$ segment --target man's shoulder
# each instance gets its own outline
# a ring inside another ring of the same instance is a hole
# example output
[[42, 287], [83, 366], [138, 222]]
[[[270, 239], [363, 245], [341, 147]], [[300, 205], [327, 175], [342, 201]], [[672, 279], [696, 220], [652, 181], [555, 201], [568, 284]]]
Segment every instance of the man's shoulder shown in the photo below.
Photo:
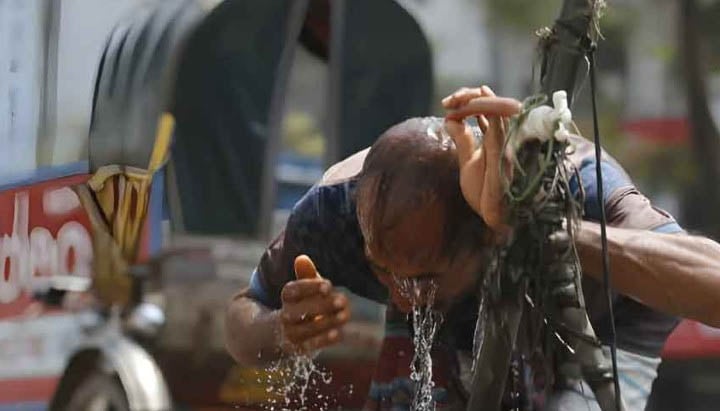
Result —
[[320, 181], [307, 191], [292, 209], [291, 219], [296, 222], [302, 222], [313, 225], [326, 223], [331, 226], [335, 225], [341, 220], [353, 225], [357, 224], [355, 212], [355, 189], [357, 178], [361, 171], [369, 148], [354, 154], [330, 167], [324, 174]]
[[[586, 191], [586, 200], [596, 201], [597, 189], [595, 144], [583, 137], [578, 135], [570, 135], [570, 141], [572, 145], [572, 150], [568, 156], [568, 160], [579, 177]], [[603, 149], [601, 149], [601, 169], [603, 177], [603, 188], [605, 200], [606, 200], [622, 188], [634, 187], [632, 179], [616, 159], [615, 159]]]
[[293, 207], [290, 218], [288, 222], [292, 231], [302, 230], [307, 227], [311, 227], [310, 231], [314, 232], [316, 235], [321, 232], [318, 228], [324, 227], [333, 231], [356, 230], [357, 220], [355, 209], [355, 184], [363, 166], [369, 148], [352, 155], [330, 167], [324, 174], [321, 180], [308, 191]]
[[[595, 144], [581, 135], [574, 135], [570, 135], [569, 140], [572, 145], [572, 152], [568, 155], [568, 159], [576, 169], [581, 169], [585, 167], [592, 166], [594, 167], [596, 161], [595, 152]], [[606, 150], [601, 149], [601, 161], [621, 173], [630, 182], [630, 178], [624, 169], [617, 160], [610, 155]]]
[[361, 171], [366, 157], [370, 149], [369, 147], [367, 149], [360, 151], [333, 165], [325, 172], [320, 182], [320, 185], [331, 185], [341, 183], [350, 179], [357, 177]]

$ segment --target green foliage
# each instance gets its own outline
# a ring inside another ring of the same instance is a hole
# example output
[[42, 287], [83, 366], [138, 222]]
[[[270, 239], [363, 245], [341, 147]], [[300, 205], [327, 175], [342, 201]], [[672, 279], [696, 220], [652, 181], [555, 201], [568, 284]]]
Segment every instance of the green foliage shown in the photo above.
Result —
[[492, 24], [504, 25], [523, 31], [533, 31], [540, 27], [550, 25], [555, 19], [559, 13], [562, 2], [561, 0], [487, 0], [487, 5], [490, 12]]
[[609, 2], [601, 21], [601, 29], [607, 40], [609, 33], [615, 33], [622, 36], [631, 28], [633, 23], [637, 19], [638, 9], [628, 4], [617, 4], [617, 2]]
[[655, 47], [652, 51], [652, 55], [662, 62], [669, 65], [673, 62], [676, 57], [677, 52], [677, 48], [673, 45], [668, 44], [664, 45]]
[[720, 1], [716, 0], [703, 1], [698, 2], [699, 14], [699, 25], [703, 38], [703, 49], [704, 65], [707, 70], [715, 74], [720, 70], [720, 57], [716, 51], [720, 48], [720, 27], [717, 23], [720, 19]]
[[[524, 32], [533, 31], [541, 27], [552, 25], [562, 9], [563, 0], [484, 0], [489, 10], [491, 24], [507, 26]], [[608, 30], [618, 31], [630, 26], [635, 17], [634, 8], [622, 5], [617, 5], [612, 2], [604, 10], [601, 21], [601, 30], [604, 34]]]

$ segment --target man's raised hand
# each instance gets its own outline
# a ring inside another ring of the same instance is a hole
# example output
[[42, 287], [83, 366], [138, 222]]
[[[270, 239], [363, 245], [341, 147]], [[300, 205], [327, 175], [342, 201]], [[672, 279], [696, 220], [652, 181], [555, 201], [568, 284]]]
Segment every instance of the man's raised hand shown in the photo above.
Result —
[[294, 268], [297, 280], [287, 283], [283, 288], [281, 294], [282, 305], [281, 314], [281, 319], [283, 343], [285, 347], [293, 352], [308, 352], [332, 345], [340, 341], [342, 337], [342, 326], [350, 319], [350, 308], [348, 299], [344, 294], [333, 290], [332, 284], [327, 280], [321, 277], [311, 259], [305, 255], [300, 255], [295, 259]]
[[[504, 184], [501, 180], [500, 163], [503, 156], [507, 159], [509, 154], [504, 151], [506, 121], [511, 116], [520, 112], [521, 102], [511, 98], [497, 97], [489, 87], [483, 86], [478, 88], [462, 88], [441, 101], [447, 111], [445, 122], [446, 129], [456, 144], [460, 170], [460, 183], [463, 194], [468, 203], [500, 238], [504, 238], [509, 230], [505, 220]], [[476, 117], [484, 135], [481, 146], [476, 144], [472, 131], [463, 121], [469, 117]], [[510, 161], [506, 161], [505, 175], [510, 178], [512, 169]]]

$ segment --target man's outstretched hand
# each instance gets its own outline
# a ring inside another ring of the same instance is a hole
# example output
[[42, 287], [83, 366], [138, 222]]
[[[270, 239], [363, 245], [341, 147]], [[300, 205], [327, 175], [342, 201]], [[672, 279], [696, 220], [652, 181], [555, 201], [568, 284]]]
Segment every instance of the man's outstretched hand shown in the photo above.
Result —
[[332, 284], [327, 280], [321, 277], [311, 259], [305, 255], [300, 255], [295, 259], [294, 266], [297, 280], [287, 283], [283, 288], [281, 294], [282, 305], [281, 314], [281, 320], [283, 343], [287, 350], [294, 352], [308, 352], [332, 345], [340, 341], [342, 337], [342, 326], [350, 319], [350, 308], [348, 299], [344, 294], [333, 290]]
[[[504, 191], [504, 184], [501, 180], [500, 167], [501, 156], [509, 160], [509, 153], [503, 151], [507, 120], [510, 116], [520, 113], [521, 103], [513, 98], [497, 97], [489, 87], [483, 86], [479, 88], [462, 88], [441, 101], [446, 111], [445, 128], [455, 143], [458, 155], [460, 171], [460, 183], [463, 195], [468, 203], [483, 219], [499, 238], [504, 238], [510, 231], [506, 223]], [[480, 145], [476, 144], [472, 129], [463, 121], [469, 117], [476, 117], [484, 136]], [[506, 161], [505, 177], [510, 179], [512, 170], [510, 161]]]

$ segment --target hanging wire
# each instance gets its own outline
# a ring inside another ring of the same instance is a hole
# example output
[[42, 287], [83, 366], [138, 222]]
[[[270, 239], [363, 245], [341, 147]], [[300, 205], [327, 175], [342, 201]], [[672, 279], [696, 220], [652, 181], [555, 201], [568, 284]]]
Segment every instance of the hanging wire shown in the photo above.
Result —
[[591, 96], [594, 134], [596, 169], [596, 175], [600, 216], [602, 258], [604, 291], [607, 299], [611, 328], [611, 338], [610, 345], [615, 393], [616, 409], [620, 411], [622, 402], [617, 364], [616, 335], [616, 331], [611, 286], [609, 260], [607, 241], [607, 232], [606, 228], [607, 224], [604, 202], [604, 192], [603, 188], [601, 154], [600, 136], [597, 112], [596, 96], [595, 59], [596, 45], [593, 41], [588, 50], [588, 54]]

